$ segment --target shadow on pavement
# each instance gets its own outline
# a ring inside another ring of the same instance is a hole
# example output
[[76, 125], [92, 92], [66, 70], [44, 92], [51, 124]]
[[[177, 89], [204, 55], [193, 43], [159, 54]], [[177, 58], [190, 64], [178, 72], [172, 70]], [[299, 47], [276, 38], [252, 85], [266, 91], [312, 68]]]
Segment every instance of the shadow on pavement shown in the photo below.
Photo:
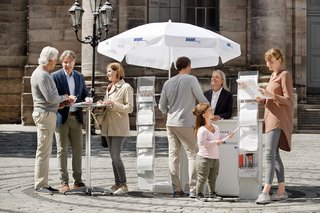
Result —
[[0, 156], [3, 157], [34, 157], [35, 155], [36, 148], [37, 144], [36, 138], [38, 133], [34, 132], [16, 131], [12, 132], [10, 131], [6, 132], [2, 131], [0, 133], [0, 145], [1, 147], [0, 152]]
[[[26, 131], [0, 131], [0, 147], [1, 145], [0, 153], [0, 157], [24, 157], [31, 158], [35, 157], [36, 150], [37, 146], [37, 133], [33, 131], [28, 132]], [[91, 135], [91, 154], [93, 155], [100, 156], [108, 154], [108, 149], [101, 146], [101, 135]], [[166, 137], [160, 137], [155, 139], [156, 141], [156, 156], [168, 156], [168, 146]], [[123, 151], [132, 156], [136, 156], [136, 136], [129, 136], [123, 146]], [[52, 156], [56, 156], [56, 144], [54, 139], [53, 141], [52, 152]], [[85, 135], [83, 139], [84, 144], [83, 149], [85, 154]], [[71, 148], [69, 144], [69, 155], [71, 152]]]
[[320, 186], [286, 186], [286, 190], [289, 196], [289, 198], [296, 198], [294, 199], [302, 198], [307, 199], [312, 198], [314, 199], [313, 201], [320, 203], [320, 199], [315, 200], [314, 197], [315, 198], [320, 198]]

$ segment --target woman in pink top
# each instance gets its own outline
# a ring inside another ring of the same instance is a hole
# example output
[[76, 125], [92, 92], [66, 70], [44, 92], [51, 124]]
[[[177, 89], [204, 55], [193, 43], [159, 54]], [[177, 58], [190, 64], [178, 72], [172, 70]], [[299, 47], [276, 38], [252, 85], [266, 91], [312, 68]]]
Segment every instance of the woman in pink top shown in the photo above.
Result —
[[[195, 126], [195, 134], [197, 137], [197, 141], [199, 149], [196, 159], [197, 180], [196, 187], [196, 200], [205, 202], [206, 201], [219, 201], [223, 199], [215, 193], [215, 185], [218, 174], [219, 168], [219, 151], [218, 147], [222, 142], [220, 139], [220, 131], [218, 126], [211, 123], [211, 120], [214, 116], [212, 112], [212, 109], [208, 103], [200, 103], [193, 109], [193, 113], [196, 117]], [[205, 198], [203, 193], [205, 184], [208, 179], [209, 191], [209, 199]]]
[[[282, 67], [284, 60], [283, 56], [279, 49], [272, 48], [265, 53], [265, 60], [267, 66], [272, 73], [266, 89], [260, 89], [260, 92], [264, 95], [270, 97], [267, 99], [262, 99], [257, 96], [257, 101], [263, 101], [265, 104], [265, 112], [264, 116], [266, 139], [265, 145], [266, 157], [266, 165], [265, 184], [263, 189], [256, 201], [257, 204], [266, 204], [275, 201], [284, 200], [288, 198], [288, 196], [285, 190], [285, 186], [284, 167], [280, 156], [279, 149], [286, 151], [291, 151], [291, 138], [293, 127], [293, 82], [291, 74]], [[269, 194], [274, 176], [275, 172], [278, 180], [278, 190], [270, 198]]]

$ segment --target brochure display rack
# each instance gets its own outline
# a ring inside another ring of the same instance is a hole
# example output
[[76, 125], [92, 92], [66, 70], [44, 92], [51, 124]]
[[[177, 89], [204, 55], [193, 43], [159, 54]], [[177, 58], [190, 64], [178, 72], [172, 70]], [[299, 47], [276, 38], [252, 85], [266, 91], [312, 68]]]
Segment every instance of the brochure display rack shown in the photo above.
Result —
[[242, 199], [255, 199], [259, 194], [261, 190], [262, 170], [262, 122], [258, 118], [258, 104], [256, 101], [256, 96], [260, 95], [258, 88], [258, 71], [247, 71], [245, 72], [239, 72], [238, 77], [238, 93], [237, 97], [238, 105], [238, 115], [239, 119], [238, 121], [239, 129], [238, 133], [239, 141], [239, 155], [238, 159], [239, 173], [239, 197]]
[[155, 76], [149, 77], [138, 77], [137, 86], [137, 97], [136, 95], [137, 112], [136, 125], [138, 130], [136, 147], [137, 149], [137, 162], [138, 184], [138, 188], [142, 190], [148, 190], [152, 191], [154, 186], [154, 172], [155, 152], [154, 129], [155, 120], [154, 115], [154, 102], [155, 104], [154, 96], [155, 90], [154, 92]]

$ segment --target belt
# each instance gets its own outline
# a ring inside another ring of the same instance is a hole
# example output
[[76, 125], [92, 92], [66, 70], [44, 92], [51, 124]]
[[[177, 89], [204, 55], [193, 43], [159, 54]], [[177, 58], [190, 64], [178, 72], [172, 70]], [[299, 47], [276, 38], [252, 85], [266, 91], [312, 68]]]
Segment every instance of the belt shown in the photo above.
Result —
[[75, 112], [69, 112], [69, 115], [72, 116], [76, 116], [78, 114]]

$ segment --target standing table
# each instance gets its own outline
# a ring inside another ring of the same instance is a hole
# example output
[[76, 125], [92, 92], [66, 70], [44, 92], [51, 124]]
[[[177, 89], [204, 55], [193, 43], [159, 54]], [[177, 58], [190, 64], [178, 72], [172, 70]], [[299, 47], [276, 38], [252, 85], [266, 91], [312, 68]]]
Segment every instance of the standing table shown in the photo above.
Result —
[[104, 189], [96, 187], [91, 186], [91, 117], [92, 109], [96, 107], [106, 107], [106, 105], [102, 104], [92, 103], [82, 102], [80, 103], [75, 103], [73, 106], [82, 108], [87, 110], [86, 111], [85, 121], [86, 123], [85, 129], [86, 135], [85, 134], [86, 152], [85, 150], [86, 160], [85, 164], [86, 172], [86, 186], [66, 191], [65, 194], [84, 194], [91, 195], [104, 194]]

